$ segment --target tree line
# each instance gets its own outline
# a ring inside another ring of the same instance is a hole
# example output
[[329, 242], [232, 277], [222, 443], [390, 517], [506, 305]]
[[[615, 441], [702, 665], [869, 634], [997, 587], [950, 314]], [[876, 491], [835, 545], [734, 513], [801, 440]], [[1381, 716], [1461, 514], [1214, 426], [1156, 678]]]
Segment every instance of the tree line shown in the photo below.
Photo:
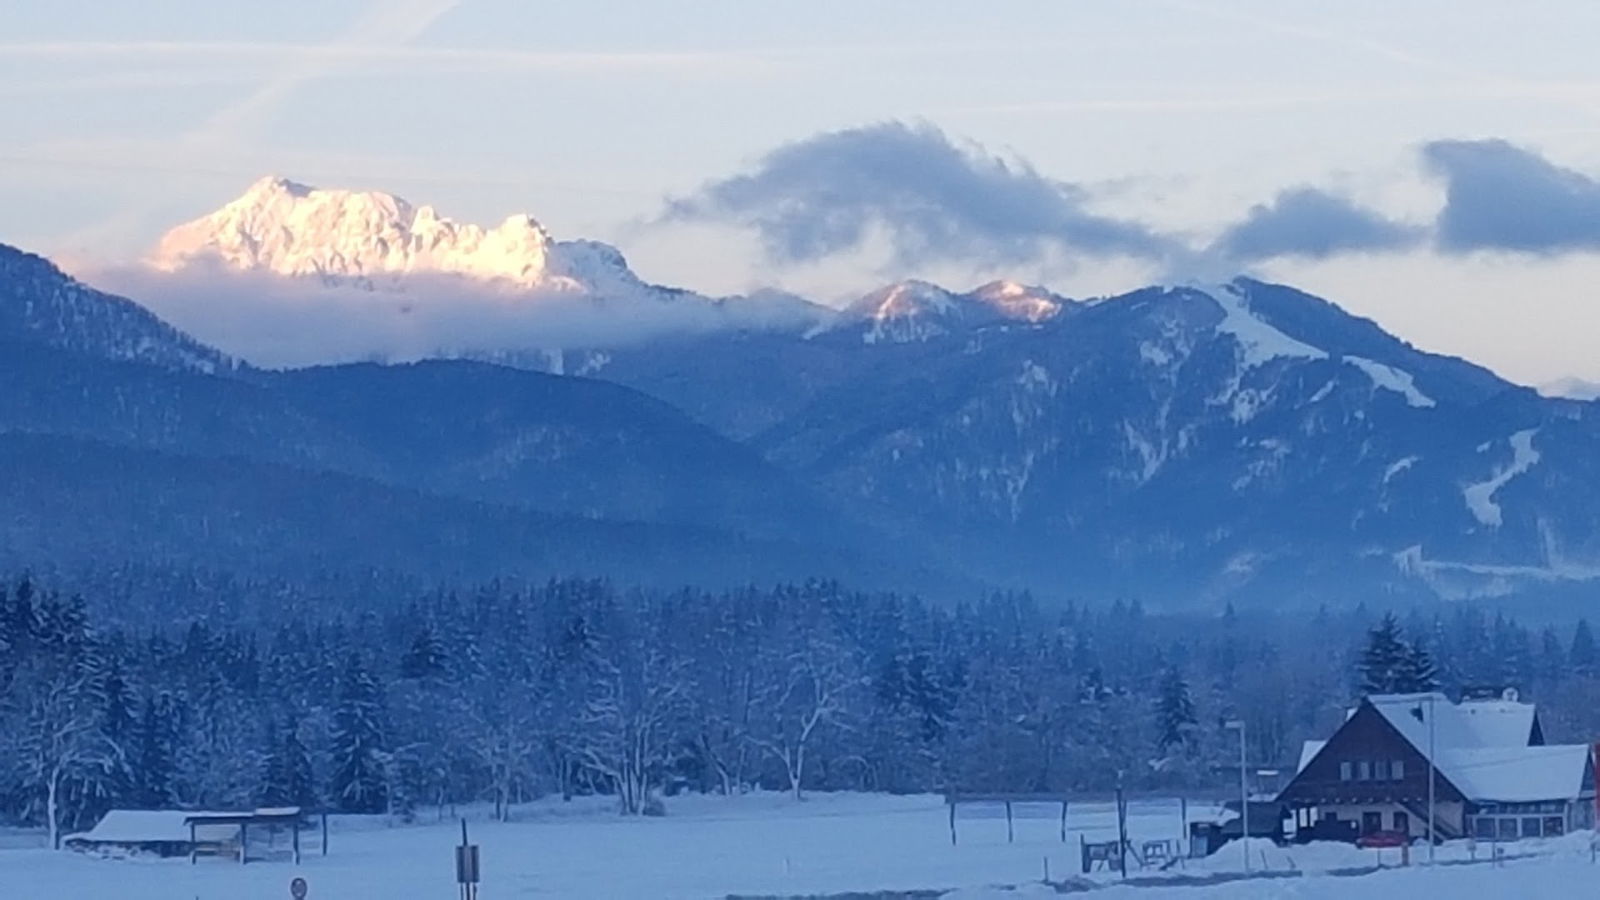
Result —
[[1248, 722], [1251, 765], [1293, 767], [1302, 740], [1329, 734], [1362, 692], [1512, 683], [1539, 700], [1550, 739], [1588, 740], [1600, 725], [1591, 700], [1600, 684], [1600, 659], [1589, 625], [1536, 631], [1473, 606], [1379, 618], [1367, 610], [1148, 614], [1138, 602], [1043, 607], [1025, 593], [1002, 593], [950, 608], [891, 593], [860, 593], [829, 581], [722, 592], [634, 590], [582, 579], [421, 591], [407, 600], [353, 607], [284, 602], [242, 618], [200, 612], [146, 626], [21, 578], [0, 589], [0, 820], [64, 831], [88, 827], [108, 808], [298, 806], [407, 817], [465, 802], [488, 802], [503, 817], [519, 802], [550, 794], [613, 796], [625, 814], [659, 813], [675, 793], [810, 790], [1099, 792], [1112, 789], [1201, 790], [1237, 784], [1236, 745], [1221, 723], [1235, 717]]

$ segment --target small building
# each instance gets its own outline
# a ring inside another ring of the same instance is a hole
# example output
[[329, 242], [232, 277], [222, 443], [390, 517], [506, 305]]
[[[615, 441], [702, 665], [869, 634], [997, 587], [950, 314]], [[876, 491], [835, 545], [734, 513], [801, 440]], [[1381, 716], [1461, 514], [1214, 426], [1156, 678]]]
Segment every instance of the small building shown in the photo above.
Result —
[[[276, 836], [283, 831], [288, 833], [282, 852], [298, 863], [301, 851], [300, 833], [305, 824], [305, 815], [299, 807], [257, 809], [249, 811], [135, 810], [111, 810], [90, 831], [66, 836], [62, 842], [68, 849], [109, 854], [150, 854], [160, 856], [188, 856], [192, 861], [203, 855], [237, 859], [241, 863], [250, 861], [253, 849], [258, 860], [264, 851], [278, 851]], [[326, 819], [324, 815], [321, 826], [323, 852], [326, 853]]]
[[[1221, 815], [1212, 820], [1190, 820], [1189, 828], [1190, 855], [1194, 857], [1210, 856], [1226, 844], [1241, 837], [1244, 824], [1239, 813], [1240, 803], [1236, 800], [1223, 802]], [[1266, 838], [1280, 845], [1288, 842], [1284, 823], [1288, 817], [1285, 807], [1280, 802], [1251, 800], [1249, 804], [1249, 836], [1253, 838]]]
[[1431, 768], [1436, 838], [1506, 839], [1557, 835], [1593, 826], [1594, 761], [1588, 745], [1546, 745], [1535, 707], [1508, 690], [1487, 697], [1477, 693], [1456, 704], [1438, 693], [1369, 696], [1348, 713], [1343, 725], [1325, 741], [1307, 741], [1296, 773], [1277, 799], [1292, 811], [1299, 840], [1353, 840], [1377, 834], [1426, 839]]
[[142, 853], [165, 857], [190, 855], [199, 841], [211, 846], [236, 852], [240, 829], [233, 825], [199, 825], [192, 829], [190, 819], [198, 815], [222, 815], [226, 814], [178, 810], [111, 810], [106, 813], [90, 831], [68, 835], [63, 838], [63, 846], [75, 850], [122, 854]]

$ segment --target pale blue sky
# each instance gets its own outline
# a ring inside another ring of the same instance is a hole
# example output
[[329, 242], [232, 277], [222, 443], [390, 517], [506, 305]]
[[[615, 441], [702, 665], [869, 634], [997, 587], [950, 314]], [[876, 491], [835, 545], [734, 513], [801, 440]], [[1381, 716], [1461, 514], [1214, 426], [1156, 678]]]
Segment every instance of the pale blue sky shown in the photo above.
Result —
[[[984, 3], [814, 0], [810, 2], [594, 0], [554, 3], [507, 0], [281, 0], [277, 2], [9, 0], [0, 9], [0, 239], [82, 266], [137, 257], [168, 227], [221, 205], [267, 172], [322, 185], [387, 189], [465, 220], [496, 221], [513, 212], [530, 211], [560, 237], [594, 237], [619, 243], [645, 277], [722, 293], [773, 282], [831, 300], [895, 275], [925, 275], [956, 283], [1007, 273], [1077, 293], [1127, 289], [1158, 274], [1137, 260], [1007, 262], [1006, 272], [972, 259], [888, 263], [863, 252], [779, 267], [763, 257], [754, 238], [722, 224], [641, 227], [672, 197], [751, 167], [772, 148], [826, 132], [895, 120], [925, 123], [1079, 187], [1093, 210], [1205, 242], [1286, 187], [1317, 186], [1404, 223], [1424, 223], [1439, 210], [1444, 189], [1418, 162], [1421, 145], [1444, 138], [1503, 138], [1560, 166], [1600, 174], [1600, 68], [1593, 51], [1600, 4], [1572, 0], [1295, 3], [1246, 0], [988, 0]], [[1429, 348], [1471, 355], [1523, 380], [1600, 373], [1589, 335], [1600, 334], [1595, 252], [1448, 254], [1427, 249], [1262, 263], [1261, 271], [1327, 294]]]

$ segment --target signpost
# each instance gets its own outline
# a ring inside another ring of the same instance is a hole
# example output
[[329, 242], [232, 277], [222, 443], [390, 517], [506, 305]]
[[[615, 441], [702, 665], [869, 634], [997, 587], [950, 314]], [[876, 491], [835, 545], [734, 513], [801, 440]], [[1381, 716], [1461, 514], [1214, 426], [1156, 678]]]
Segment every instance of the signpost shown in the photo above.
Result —
[[480, 878], [480, 869], [479, 846], [468, 843], [467, 826], [464, 817], [461, 821], [462, 842], [455, 850], [456, 874], [461, 900], [477, 900], [478, 892], [477, 888]]

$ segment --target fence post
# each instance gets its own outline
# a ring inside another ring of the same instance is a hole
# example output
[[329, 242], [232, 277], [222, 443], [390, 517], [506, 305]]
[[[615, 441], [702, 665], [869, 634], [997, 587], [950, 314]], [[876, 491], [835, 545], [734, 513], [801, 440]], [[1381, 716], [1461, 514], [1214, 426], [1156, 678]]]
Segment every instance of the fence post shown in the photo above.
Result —
[[1063, 799], [1061, 806], [1060, 835], [1060, 841], [1065, 844], [1067, 837], [1068, 800]]
[[949, 819], [950, 837], [952, 846], [957, 845], [956, 810], [956, 798], [952, 795], [947, 798], [949, 807]]
[[1008, 843], [1014, 843], [1014, 837], [1012, 811], [1012, 803], [1008, 799], [1005, 803], [1006, 816], [1008, 829]]

